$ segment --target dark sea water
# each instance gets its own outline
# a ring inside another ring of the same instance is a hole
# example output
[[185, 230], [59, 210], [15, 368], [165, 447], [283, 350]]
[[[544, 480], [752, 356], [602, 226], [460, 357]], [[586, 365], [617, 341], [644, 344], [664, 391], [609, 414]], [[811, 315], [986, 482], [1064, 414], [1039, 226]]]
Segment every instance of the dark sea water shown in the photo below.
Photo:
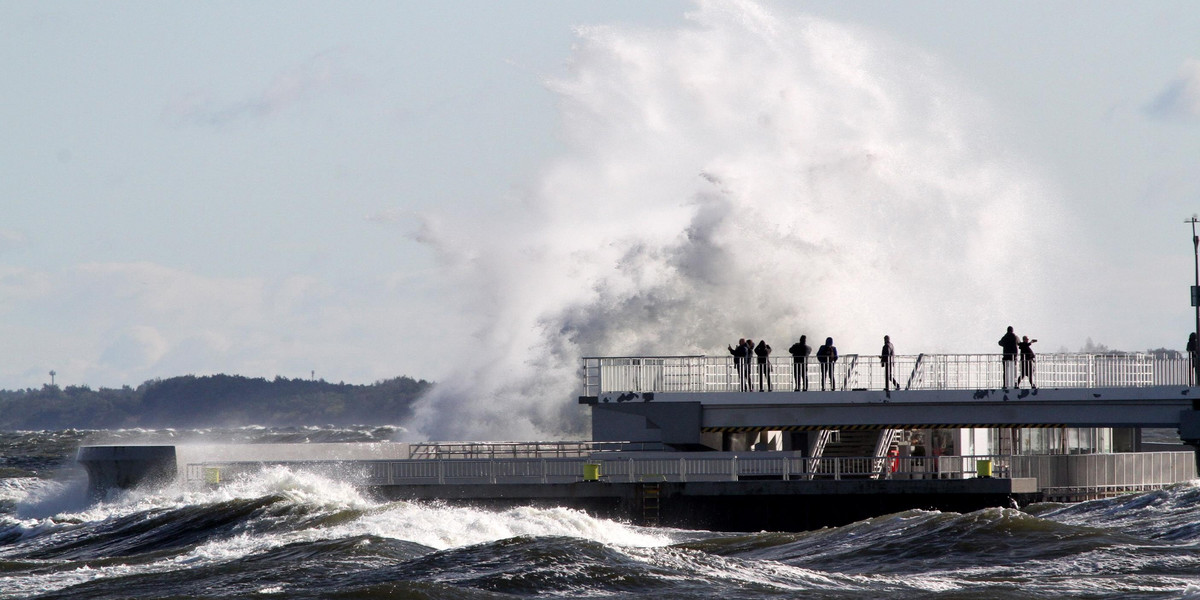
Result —
[[0, 598], [403, 598], [407, 599], [556, 597], [571, 598], [1200, 598], [1200, 485], [1186, 484], [1162, 491], [1070, 505], [1044, 504], [1024, 510], [992, 509], [966, 514], [913, 511], [888, 515], [842, 527], [802, 533], [752, 532], [737, 534], [639, 527], [595, 518], [574, 510], [519, 508], [500, 512], [378, 500], [351, 485], [295, 469], [273, 469], [214, 490], [165, 489], [124, 492], [98, 502], [85, 501], [83, 474], [69, 460], [78, 444], [125, 440], [365, 441], [390, 439], [394, 429], [247, 429], [224, 431], [0, 432]]

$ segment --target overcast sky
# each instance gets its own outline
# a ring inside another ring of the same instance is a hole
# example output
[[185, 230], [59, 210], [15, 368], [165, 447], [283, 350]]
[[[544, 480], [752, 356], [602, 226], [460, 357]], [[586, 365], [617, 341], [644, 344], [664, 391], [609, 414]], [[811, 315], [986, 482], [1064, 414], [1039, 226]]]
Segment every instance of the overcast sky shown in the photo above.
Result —
[[[570, 337], [567, 354], [720, 353], [744, 332], [770, 338], [778, 349], [807, 326], [811, 337], [840, 334], [841, 352], [875, 352], [884, 325], [855, 329], [864, 320], [852, 305], [840, 322], [837, 307], [874, 294], [853, 277], [916, 282], [883, 289], [873, 302], [904, 307], [892, 331], [898, 352], [993, 352], [1006, 324], [1040, 339], [1040, 351], [1078, 350], [1088, 338], [1116, 349], [1182, 348], [1195, 317], [1187, 296], [1194, 277], [1188, 216], [1200, 211], [1200, 17], [1194, 2], [813, 2], [746, 4], [671, 2], [1, 2], [0, 16], [0, 388], [39, 387], [55, 369], [58, 384], [113, 387], [183, 374], [310, 377], [361, 384], [401, 375], [441, 381], [479, 378], [470, 354], [561, 352], [526, 341], [532, 334]], [[637, 256], [671, 255], [670, 268], [754, 273], [755, 282], [803, 280], [808, 264], [777, 257], [754, 262], [712, 246], [679, 262], [677, 248], [654, 248], [655, 240], [702, 236], [709, 188], [723, 206], [763, 206], [759, 224], [799, 249], [798, 230], [828, 257], [854, 253], [819, 238], [835, 234], [790, 197], [759, 205], [754, 194], [784, 194], [791, 184], [746, 167], [751, 163], [816, 172], [817, 159], [783, 154], [838, 152], [856, 139], [865, 160], [834, 183], [812, 184], [838, 218], [827, 223], [904, 222], [900, 230], [868, 228], [862, 241], [891, 240], [844, 266], [845, 283], [814, 276], [802, 286], [759, 285], [752, 294], [782, 296], [756, 315], [714, 319], [685, 346], [625, 331], [594, 333], [594, 322], [635, 312], [639, 331], [675, 331], [693, 327], [677, 321], [743, 301], [737, 279], [688, 278], [685, 293], [696, 301], [662, 300], [682, 285]], [[802, 114], [762, 107], [752, 130], [713, 123], [757, 97], [821, 110]], [[606, 279], [602, 265], [639, 265], [628, 286], [656, 282], [653, 302]], [[664, 176], [611, 184], [621, 157], [638, 157]], [[832, 286], [854, 297], [787, 315], [786, 301], [829, 293]], [[545, 261], [541, 253], [581, 256], [588, 275], [576, 277], [571, 260]], [[623, 201], [651, 193], [663, 204], [645, 212]], [[621, 246], [608, 264], [586, 254], [588, 247]], [[997, 315], [982, 327], [966, 307], [976, 304]], [[529, 313], [487, 310], [493, 303], [537, 306]], [[570, 290], [591, 285], [594, 295], [585, 304]], [[703, 154], [707, 144], [745, 151]], [[879, 253], [913, 269], [878, 264]], [[930, 192], [940, 200], [923, 205], [912, 199]], [[639, 237], [619, 236], [623, 218]], [[521, 245], [531, 229], [541, 242]]]

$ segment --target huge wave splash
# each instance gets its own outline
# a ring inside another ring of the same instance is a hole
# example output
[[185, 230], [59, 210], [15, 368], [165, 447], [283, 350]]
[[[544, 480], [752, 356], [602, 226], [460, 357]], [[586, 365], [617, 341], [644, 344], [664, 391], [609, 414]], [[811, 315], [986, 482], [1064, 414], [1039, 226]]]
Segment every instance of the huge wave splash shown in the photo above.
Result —
[[585, 435], [584, 413], [572, 402], [580, 356], [718, 354], [739, 337], [768, 340], [779, 354], [802, 333], [819, 340], [831, 335], [843, 350], [876, 351], [885, 332], [903, 353], [946, 351], [988, 352], [1015, 314], [1028, 318], [1037, 310], [1038, 266], [1028, 260], [1054, 221], [1054, 206], [1033, 176], [998, 143], [984, 103], [955, 87], [936, 58], [867, 30], [745, 2], [700, 2], [678, 29], [582, 26], [565, 73], [546, 82], [559, 101], [564, 151], [527, 190], [463, 219], [428, 215], [416, 237], [436, 251], [451, 288], [462, 291], [465, 319], [474, 319], [476, 336], [459, 344], [440, 339], [437, 349], [456, 364], [418, 409], [413, 440], [542, 439]]

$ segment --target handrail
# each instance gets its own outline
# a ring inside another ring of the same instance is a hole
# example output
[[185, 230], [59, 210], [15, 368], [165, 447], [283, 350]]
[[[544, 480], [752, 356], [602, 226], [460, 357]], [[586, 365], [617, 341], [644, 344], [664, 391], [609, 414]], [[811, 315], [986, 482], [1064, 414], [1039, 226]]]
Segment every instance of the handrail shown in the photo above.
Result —
[[[582, 359], [583, 396], [595, 397], [603, 393], [645, 392], [738, 392], [741, 385], [731, 356], [662, 356], [658, 357], [586, 357]], [[1189, 385], [1190, 360], [1186, 358], [1158, 358], [1151, 354], [1067, 354], [1042, 354], [1034, 360], [1034, 383], [1044, 388], [1142, 387], [1156, 385]], [[896, 369], [911, 371], [906, 390], [994, 389], [1004, 387], [1003, 362], [999, 354], [924, 354], [898, 355], [894, 360]], [[843, 384], [840, 389], [884, 389], [884, 368], [874, 360], [855, 360], [857, 355], [847, 354], [844, 361], [834, 362], [834, 377]], [[795, 386], [792, 357], [768, 357], [775, 392], [794, 390]], [[808, 361], [809, 378], [819, 377], [817, 361]]]
[[818, 433], [813, 448], [810, 453], [810, 464], [811, 466], [810, 473], [815, 472], [819, 466], [824, 454], [825, 449], [831, 439], [834, 431], [830, 429], [821, 429]]
[[656, 442], [631, 442], [625, 441], [607, 442], [585, 441], [554, 441], [552, 442], [422, 442], [410, 444], [409, 458], [413, 459], [428, 460], [478, 458], [570, 458], [585, 457], [597, 452], [628, 451], [660, 451], [664, 449], [663, 444]]
[[901, 430], [897, 429], [883, 429], [880, 433], [875, 446], [873, 455], [875, 460], [873, 470], [876, 476], [887, 475], [888, 459], [887, 453], [891, 450], [891, 446], [896, 442]]
[[913, 368], [909, 376], [904, 389], [913, 389], [916, 384], [920, 381], [919, 376], [925, 355], [923, 353], [917, 355]]
[[[840, 389], [845, 390], [850, 388], [851, 377], [855, 374], [859, 360], [859, 355], [855, 354], [843, 355], [843, 358], [848, 358], [848, 364], [843, 366], [844, 374]], [[836, 368], [836, 361], [833, 366]]]

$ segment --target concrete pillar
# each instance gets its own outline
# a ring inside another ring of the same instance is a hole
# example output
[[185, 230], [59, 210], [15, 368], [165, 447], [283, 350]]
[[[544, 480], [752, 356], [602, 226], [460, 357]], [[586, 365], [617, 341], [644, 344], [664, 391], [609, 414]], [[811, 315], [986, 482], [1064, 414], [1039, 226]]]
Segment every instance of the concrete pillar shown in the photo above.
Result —
[[99, 498], [112, 489], [127, 489], [146, 484], [160, 484], [174, 481], [177, 475], [175, 446], [150, 446], [86, 446], [79, 449], [76, 459], [87, 471], [89, 480], [89, 492], [93, 498]]

